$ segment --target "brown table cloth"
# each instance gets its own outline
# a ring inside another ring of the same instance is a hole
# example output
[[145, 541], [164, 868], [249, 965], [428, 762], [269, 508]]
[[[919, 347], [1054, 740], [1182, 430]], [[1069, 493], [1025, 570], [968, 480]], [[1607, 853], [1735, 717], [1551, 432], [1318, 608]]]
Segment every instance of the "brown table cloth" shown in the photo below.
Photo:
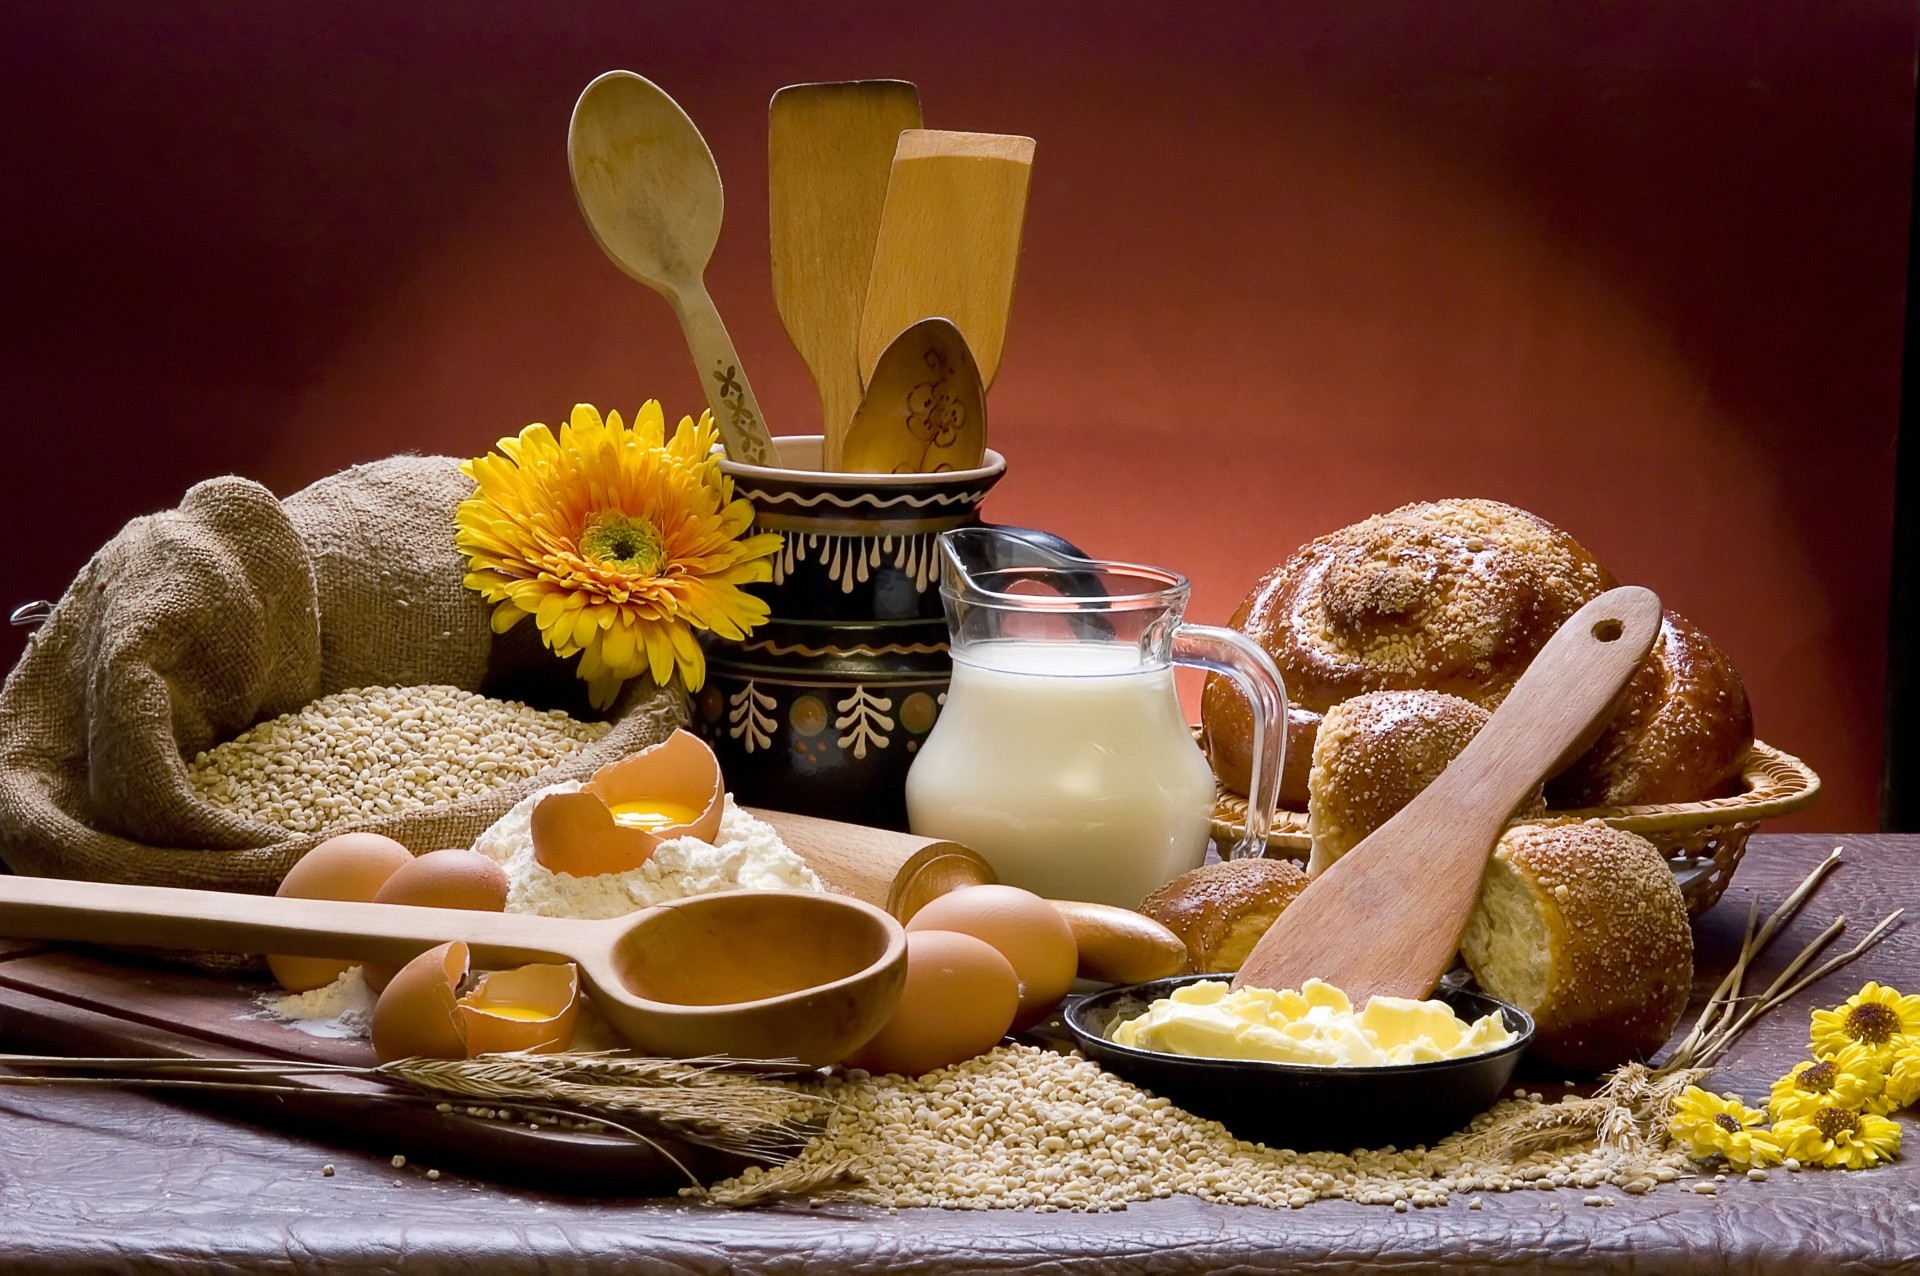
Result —
[[[0, 1088], [0, 1271], [558, 1272], [653, 1269], [684, 1272], [1082, 1270], [1153, 1273], [1187, 1270], [1307, 1271], [1576, 1270], [1792, 1272], [1920, 1270], [1920, 1126], [1907, 1117], [1905, 1159], [1868, 1172], [1776, 1171], [1762, 1184], [1734, 1176], [1712, 1197], [1669, 1185], [1638, 1199], [1604, 1188], [1612, 1207], [1586, 1207], [1583, 1189], [1485, 1194], [1477, 1212], [1457, 1193], [1449, 1206], [1406, 1212], [1329, 1200], [1298, 1211], [1212, 1205], [1179, 1196], [1108, 1214], [1038, 1214], [1021, 1211], [887, 1211], [838, 1205], [736, 1211], [675, 1201], [567, 1199], [447, 1177], [431, 1182], [418, 1169], [130, 1092]], [[1756, 838], [1725, 900], [1698, 925], [1697, 1003], [1727, 969], [1752, 897], [1767, 911], [1834, 845], [1846, 847], [1846, 861], [1772, 950], [1763, 977], [1840, 912], [1853, 919], [1852, 936], [1898, 905], [1918, 914], [1871, 953], [1750, 1031], [1711, 1082], [1754, 1098], [1804, 1052], [1809, 1009], [1841, 1000], [1869, 977], [1920, 993], [1920, 837], [1782, 835]]]

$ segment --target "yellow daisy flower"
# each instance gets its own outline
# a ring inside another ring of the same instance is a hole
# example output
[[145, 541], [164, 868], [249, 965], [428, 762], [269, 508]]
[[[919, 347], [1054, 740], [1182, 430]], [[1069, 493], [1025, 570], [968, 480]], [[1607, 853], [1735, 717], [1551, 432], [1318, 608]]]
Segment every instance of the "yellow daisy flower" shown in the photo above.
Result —
[[677, 670], [690, 690], [703, 685], [704, 659], [692, 630], [707, 630], [736, 640], [767, 618], [767, 604], [739, 587], [772, 578], [769, 558], [782, 544], [778, 534], [747, 535], [754, 515], [749, 501], [733, 499], [732, 483], [711, 453], [718, 436], [709, 414], [683, 419], [669, 439], [658, 401], [648, 401], [628, 428], [616, 412], [603, 419], [591, 405], [577, 405], [557, 434], [537, 422], [461, 468], [479, 487], [456, 512], [456, 545], [470, 560], [465, 582], [493, 604], [492, 627], [500, 633], [533, 616], [547, 646], [563, 658], [580, 654], [579, 671], [597, 708], [610, 706], [624, 681], [645, 672], [664, 685]]
[[1802, 1164], [1847, 1169], [1867, 1168], [1898, 1155], [1902, 1132], [1898, 1123], [1883, 1116], [1836, 1107], [1822, 1107], [1806, 1118], [1795, 1118], [1775, 1123], [1773, 1133], [1784, 1155], [1798, 1159]]
[[1813, 1011], [1811, 1026], [1811, 1051], [1818, 1057], [1835, 1056], [1847, 1043], [1860, 1043], [1885, 1061], [1893, 1055], [1897, 1037], [1920, 1034], [1920, 995], [1903, 995], [1893, 988], [1870, 982], [1840, 1007]]
[[1864, 1108], [1881, 1095], [1884, 1087], [1884, 1073], [1881, 1060], [1863, 1045], [1851, 1042], [1831, 1057], [1798, 1064], [1772, 1086], [1768, 1109], [1774, 1120], [1809, 1117], [1821, 1107], [1830, 1106], [1852, 1109]]
[[1719, 1154], [1737, 1169], [1778, 1164], [1784, 1157], [1771, 1133], [1757, 1128], [1765, 1123], [1766, 1113], [1746, 1107], [1736, 1096], [1725, 1096], [1691, 1085], [1674, 1102], [1668, 1133], [1687, 1145], [1691, 1156], [1702, 1161]]
[[1920, 1037], [1909, 1037], [1897, 1052], [1887, 1074], [1883, 1098], [1886, 1111], [1896, 1111], [1920, 1103]]

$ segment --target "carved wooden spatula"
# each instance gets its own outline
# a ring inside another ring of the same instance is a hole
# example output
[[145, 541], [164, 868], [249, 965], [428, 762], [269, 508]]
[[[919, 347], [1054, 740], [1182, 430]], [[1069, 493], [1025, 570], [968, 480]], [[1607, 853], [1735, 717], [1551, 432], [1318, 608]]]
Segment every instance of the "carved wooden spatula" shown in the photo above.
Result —
[[1630, 586], [1608, 591], [1579, 610], [1550, 638], [1481, 731], [1439, 777], [1404, 808], [1316, 878], [1268, 929], [1233, 980], [1233, 987], [1296, 988], [1315, 977], [1342, 988], [1357, 1008], [1374, 995], [1425, 998], [1452, 962], [1476, 899], [1487, 860], [1504, 826], [1535, 786], [1585, 749], [1608, 721], [1631, 676], [1651, 649], [1661, 618], [1661, 601], [1648, 589]]

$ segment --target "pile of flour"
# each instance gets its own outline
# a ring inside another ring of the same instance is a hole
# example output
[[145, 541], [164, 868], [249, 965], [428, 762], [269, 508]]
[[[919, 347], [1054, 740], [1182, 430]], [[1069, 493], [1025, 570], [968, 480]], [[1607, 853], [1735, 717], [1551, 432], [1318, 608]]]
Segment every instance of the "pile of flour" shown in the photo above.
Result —
[[290, 1021], [300, 1030], [314, 1036], [344, 1038], [365, 1037], [369, 1034], [372, 1014], [378, 996], [367, 983], [360, 966], [354, 964], [326, 987], [296, 994], [286, 993], [265, 994], [257, 998], [258, 1004], [272, 1016]]
[[581, 783], [565, 781], [530, 794], [479, 837], [472, 848], [502, 864], [510, 882], [506, 912], [598, 919], [620, 916], [644, 907], [701, 894], [740, 889], [824, 891], [826, 886], [801, 858], [787, 847], [771, 826], [739, 809], [730, 794], [726, 797], [719, 833], [713, 845], [690, 836], [664, 841], [644, 864], [627, 872], [579, 877], [549, 870], [535, 859], [530, 828], [534, 806], [547, 794], [579, 791]]

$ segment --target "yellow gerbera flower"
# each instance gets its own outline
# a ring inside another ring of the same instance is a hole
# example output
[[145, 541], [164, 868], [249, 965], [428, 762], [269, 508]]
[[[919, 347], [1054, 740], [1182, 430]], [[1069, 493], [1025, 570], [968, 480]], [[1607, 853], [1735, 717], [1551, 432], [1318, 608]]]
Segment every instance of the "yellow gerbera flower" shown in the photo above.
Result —
[[1824, 1105], [1858, 1110], [1880, 1098], [1884, 1087], [1884, 1072], [1881, 1060], [1864, 1046], [1851, 1042], [1832, 1056], [1796, 1065], [1772, 1086], [1768, 1108], [1774, 1120], [1809, 1117]]
[[1870, 982], [1840, 1007], [1812, 1012], [1811, 1033], [1811, 1050], [1818, 1058], [1834, 1055], [1850, 1042], [1860, 1043], [1884, 1061], [1890, 1061], [1900, 1036], [1920, 1034], [1920, 995], [1903, 995], [1893, 988]]
[[1746, 1107], [1737, 1096], [1722, 1095], [1691, 1085], [1674, 1102], [1668, 1130], [1671, 1136], [1684, 1142], [1695, 1159], [1705, 1160], [1719, 1154], [1737, 1169], [1778, 1164], [1784, 1157], [1771, 1133], [1758, 1128], [1766, 1121], [1766, 1113]]
[[658, 401], [648, 401], [628, 428], [614, 412], [605, 421], [591, 405], [579, 404], [557, 434], [538, 422], [497, 443], [497, 450], [461, 466], [479, 487], [458, 509], [456, 544], [470, 559], [465, 583], [494, 604], [492, 627], [500, 633], [532, 615], [547, 646], [563, 657], [581, 654], [578, 670], [596, 707], [611, 706], [623, 681], [645, 672], [664, 685], [677, 670], [690, 690], [703, 685], [705, 660], [691, 630], [708, 630], [736, 640], [767, 618], [768, 606], [738, 586], [771, 579], [770, 557], [782, 544], [778, 534], [747, 535], [754, 515], [749, 501], [732, 499], [732, 483], [711, 453], [718, 436], [709, 414], [682, 420], [669, 440]]
[[1897, 1156], [1902, 1135], [1898, 1123], [1883, 1116], [1837, 1107], [1822, 1107], [1806, 1118], [1794, 1118], [1776, 1123], [1773, 1132], [1784, 1155], [1794, 1157], [1803, 1164], [1852, 1169], [1866, 1168]]

